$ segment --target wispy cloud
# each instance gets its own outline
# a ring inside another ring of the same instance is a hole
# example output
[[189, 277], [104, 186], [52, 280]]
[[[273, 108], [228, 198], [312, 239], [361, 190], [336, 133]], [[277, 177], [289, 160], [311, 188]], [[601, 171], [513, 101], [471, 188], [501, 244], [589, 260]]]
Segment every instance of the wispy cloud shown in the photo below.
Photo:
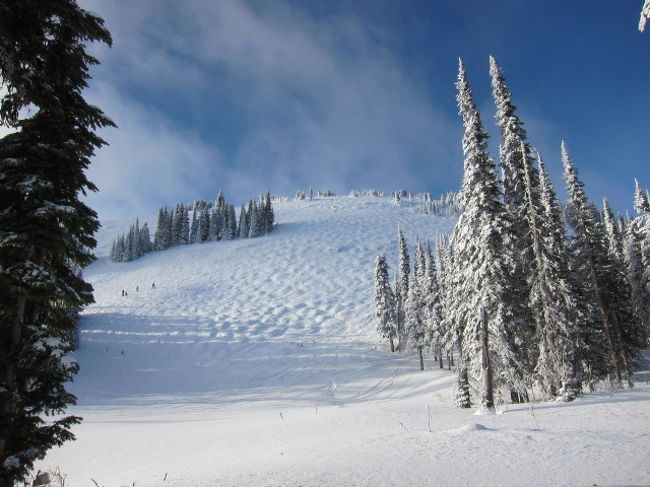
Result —
[[359, 187], [426, 189], [425, 181], [433, 181], [443, 188], [454, 187], [459, 177], [457, 120], [451, 120], [429, 100], [427, 87], [408, 77], [380, 33], [351, 16], [316, 18], [296, 4], [279, 1], [261, 5], [231, 0], [212, 2], [191, 1], [185, 2], [87, 0], [81, 4], [105, 17], [116, 41], [113, 50], [96, 49], [103, 65], [96, 70], [92, 99], [120, 124], [119, 130], [106, 135], [112, 146], [101, 151], [91, 174], [104, 193], [93, 199], [103, 213], [128, 214], [145, 207], [200, 196], [202, 191], [225, 189], [236, 201], [268, 188], [283, 195], [312, 184], [342, 190]]
[[119, 129], [109, 128], [101, 130], [100, 135], [111, 144], [99, 150], [89, 170], [89, 178], [97, 184], [100, 191], [87, 197], [91, 206], [99, 209], [103, 217], [146, 215], [152, 214], [158, 205], [183, 201], [188, 198], [188, 190], [193, 189], [195, 197], [214, 192], [213, 182], [222, 169], [222, 158], [216, 149], [207, 145], [189, 130], [177, 126], [163, 114], [132, 99], [124, 98], [113, 88], [103, 83], [96, 83], [88, 95], [89, 101], [103, 108], [118, 125]]

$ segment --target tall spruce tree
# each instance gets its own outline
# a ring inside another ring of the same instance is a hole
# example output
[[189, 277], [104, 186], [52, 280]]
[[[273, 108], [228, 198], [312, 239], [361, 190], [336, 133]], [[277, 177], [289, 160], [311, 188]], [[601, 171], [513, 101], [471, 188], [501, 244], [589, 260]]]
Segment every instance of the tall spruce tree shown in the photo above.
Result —
[[236, 234], [238, 238], [247, 238], [248, 221], [246, 209], [245, 205], [242, 204], [240, 208], [239, 218], [239, 222], [238, 222]]
[[398, 225], [398, 265], [395, 286], [395, 296], [397, 304], [398, 349], [405, 352], [406, 348], [407, 337], [404, 326], [405, 320], [405, 304], [408, 297], [410, 273], [410, 259], [407, 245], [401, 228]]
[[436, 244], [437, 281], [439, 285], [440, 294], [441, 326], [444, 331], [442, 342], [450, 351], [450, 356], [453, 356], [453, 349], [458, 349], [454, 369], [456, 380], [454, 403], [461, 408], [471, 408], [471, 403], [468, 364], [462, 348], [462, 339], [465, 321], [463, 317], [452, 312], [454, 304], [454, 282], [457, 278], [453, 261], [454, 256], [448, 236], [438, 236]]
[[410, 347], [418, 351], [420, 363], [420, 370], [424, 370], [423, 352], [431, 344], [431, 337], [429, 329], [427, 326], [425, 314], [425, 304], [420, 287], [414, 275], [410, 275], [410, 279], [408, 295], [405, 305], [405, 332]]
[[426, 258], [425, 251], [423, 247], [419, 237], [417, 235], [416, 238], [415, 257], [414, 262], [413, 273], [415, 277], [415, 281], [418, 286], [423, 287], [426, 285]]
[[[94, 129], [114, 125], [98, 107], [87, 104], [82, 95], [89, 78], [89, 67], [99, 62], [85, 51], [87, 43], [95, 41], [111, 44], [111, 37], [100, 18], [83, 10], [72, 0], [45, 1], [27, 0], [4, 0], [0, 5], [0, 77], [5, 93], [0, 102], [0, 123], [18, 129], [0, 140], [0, 294], [0, 486], [8, 487], [23, 478], [35, 460], [43, 457], [48, 449], [74, 438], [69, 428], [81, 418], [61, 414], [76, 400], [63, 386], [77, 372], [77, 365], [64, 355], [71, 347], [64, 337], [77, 326], [72, 310], [93, 302], [92, 287], [81, 278], [78, 271], [94, 260], [90, 250], [96, 245], [93, 235], [99, 226], [96, 213], [81, 201], [82, 194], [98, 189], [84, 176], [96, 149], [106, 143], [94, 133]], [[25, 118], [20, 118], [21, 108], [32, 106]]]
[[455, 274], [452, 280], [454, 297], [450, 311], [454, 315], [453, 323], [462, 323], [462, 350], [469, 367], [469, 372], [478, 385], [479, 408], [490, 411], [495, 406], [495, 389], [503, 383], [512, 384], [514, 358], [507, 335], [508, 328], [513, 319], [510, 304], [512, 296], [509, 286], [509, 272], [506, 251], [506, 235], [509, 223], [501, 198], [501, 192], [494, 163], [487, 152], [487, 134], [483, 129], [480, 116], [473, 102], [471, 90], [463, 63], [459, 59], [458, 88], [457, 101], [465, 129], [463, 138], [464, 174], [462, 189], [462, 212], [452, 234], [451, 243], [454, 255]]
[[650, 287], [647, 280], [644, 275], [644, 267], [642, 261], [641, 249], [635, 229], [633, 225], [628, 225], [625, 233], [623, 249], [623, 254], [628, 281], [630, 285], [631, 299], [633, 310], [640, 322], [640, 327], [641, 335], [639, 344], [645, 348], [650, 332]]
[[220, 224], [219, 219], [220, 215], [218, 209], [215, 207], [210, 211], [209, 218], [208, 241], [217, 241], [219, 238], [220, 228]]
[[142, 254], [150, 252], [152, 249], [152, 245], [150, 237], [150, 232], [146, 221], [140, 229], [140, 247]]
[[[533, 164], [532, 147], [526, 142], [527, 134], [522, 122], [519, 118], [502, 70], [491, 55], [489, 60], [493, 99], [497, 108], [495, 118], [501, 133], [499, 152], [503, 181], [503, 199], [510, 223], [508, 229], [510, 244], [506, 247], [511, 261], [510, 276], [518, 320], [509, 332], [512, 347], [522, 368], [518, 377], [525, 385], [527, 377], [531, 376], [536, 362], [535, 339], [536, 331], [535, 320], [528, 305], [532, 284], [529, 271], [535, 260], [530, 223], [532, 219], [530, 212], [539, 208], [539, 178], [537, 170]], [[526, 399], [526, 393], [512, 393], [513, 400]], [[526, 178], [530, 178], [532, 183], [527, 192]]]
[[634, 204], [635, 210], [639, 213], [650, 213], [650, 205], [647, 194], [641, 187], [639, 181], [635, 179], [635, 197]]
[[269, 233], [273, 230], [273, 226], [275, 222], [275, 218], [274, 211], [272, 206], [270, 190], [269, 192], [268, 190], [264, 202], [264, 207], [265, 219], [264, 217], [265, 225], [265, 233]]
[[396, 305], [395, 298], [389, 280], [389, 267], [384, 254], [380, 254], [377, 258], [375, 272], [375, 319], [378, 332], [385, 338], [389, 340], [391, 352], [395, 351], [394, 341], [397, 336], [397, 328]]
[[438, 268], [430, 245], [428, 243], [424, 255], [424, 272], [423, 281], [420, 285], [425, 308], [425, 319], [430, 336], [429, 345], [435, 357], [438, 357], [440, 368], [443, 368], [443, 355], [445, 330], [443, 322], [442, 299], [441, 287], [438, 282]]
[[178, 220], [179, 218], [179, 225], [177, 239], [177, 245], [185, 245], [189, 243], [189, 229], [190, 231], [189, 220], [188, 209], [185, 204], [181, 203], [178, 210], [180, 214]]
[[605, 232], [597, 210], [589, 200], [568, 152], [566, 145], [563, 141], [561, 146], [564, 176], [569, 196], [567, 212], [569, 222], [575, 233], [572, 246], [574, 267], [573, 271], [584, 284], [585, 298], [589, 300], [592, 313], [587, 327], [582, 330], [584, 343], [592, 349], [585, 352], [585, 358], [594, 370], [602, 369], [608, 374], [613, 385], [622, 388], [622, 380], [625, 376], [630, 386], [632, 382], [631, 372], [636, 355], [635, 350], [628, 346], [629, 340], [627, 334], [634, 328], [629, 293], [619, 273], [622, 269], [618, 269], [607, 248]]
[[619, 229], [616, 219], [607, 199], [603, 197], [603, 205], [602, 216], [607, 242], [607, 246], [610, 253], [621, 263], [623, 259], [623, 236]]
[[153, 246], [155, 251], [164, 250], [163, 235], [163, 227], [165, 223], [165, 216], [163, 208], [160, 208], [158, 214], [156, 229], [154, 235], [154, 239]]
[[225, 208], [225, 221], [224, 225], [223, 238], [226, 240], [231, 240], [237, 238], [236, 234], [237, 224], [234, 206], [226, 203]]
[[[529, 208], [528, 214], [534, 260], [529, 272], [531, 285], [529, 303], [536, 321], [538, 342], [535, 370], [537, 381], [548, 396], [566, 401], [574, 399], [578, 392], [573, 344], [577, 336], [574, 325], [576, 307], [574, 289], [569, 275], [568, 260], [564, 244], [565, 240], [564, 227], [554, 189], [540, 159], [540, 206], [533, 205], [536, 199], [532, 197], [533, 183], [530, 172], [526, 171], [526, 189]], [[525, 151], [522, 141], [522, 152]]]

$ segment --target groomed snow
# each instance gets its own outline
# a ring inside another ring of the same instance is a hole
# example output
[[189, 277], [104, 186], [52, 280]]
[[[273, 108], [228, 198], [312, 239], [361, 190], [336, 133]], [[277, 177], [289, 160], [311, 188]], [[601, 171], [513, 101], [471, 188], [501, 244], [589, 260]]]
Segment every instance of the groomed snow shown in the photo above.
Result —
[[58, 466], [67, 476], [67, 486], [120, 486], [347, 486], [510, 485], [573, 486], [650, 484], [650, 388], [643, 381], [633, 390], [588, 394], [569, 404], [547, 403], [505, 407], [500, 415], [482, 416], [452, 407], [452, 374], [427, 361], [427, 370], [419, 373], [417, 356], [390, 354], [386, 343], [376, 335], [372, 312], [374, 259], [383, 250], [395, 270], [397, 224], [401, 225], [412, 249], [415, 234], [432, 238], [451, 229], [455, 218], [420, 215], [408, 201], [397, 207], [390, 198], [334, 197], [274, 204], [278, 227], [270, 237], [186, 246], [149, 254], [131, 263], [111, 263], [106, 256], [112, 240], [133, 222], [116, 222], [105, 225], [99, 235], [99, 260], [87, 269], [84, 276], [94, 285], [96, 303], [85, 310], [81, 320], [81, 347], [74, 355], [82, 369], [70, 388], [80, 401], [70, 412], [84, 417], [83, 423], [73, 429], [78, 439], [54, 450], [37, 466], [42, 469]]

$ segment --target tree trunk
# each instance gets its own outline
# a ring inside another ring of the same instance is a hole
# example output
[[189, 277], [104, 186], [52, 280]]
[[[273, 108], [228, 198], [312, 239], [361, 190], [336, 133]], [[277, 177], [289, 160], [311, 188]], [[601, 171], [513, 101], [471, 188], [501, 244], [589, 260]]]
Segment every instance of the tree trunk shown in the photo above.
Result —
[[482, 355], [481, 359], [482, 381], [481, 406], [489, 410], [494, 410], [494, 402], [493, 381], [491, 365], [489, 357], [489, 351], [488, 326], [487, 313], [483, 307], [481, 310], [481, 349]]
[[458, 380], [457, 389], [457, 405], [461, 408], [471, 408], [471, 400], [469, 388], [469, 380], [467, 368], [463, 355], [460, 340], [458, 344], [459, 354], [459, 360], [460, 367], [457, 380]]
[[[17, 308], [16, 315], [11, 324], [10, 337], [10, 342], [7, 346], [7, 356], [14, 359], [6, 362], [7, 366], [4, 372], [3, 382], [10, 392], [16, 392], [17, 387], [16, 380], [16, 365], [18, 361], [15, 356], [20, 346], [22, 335], [26, 302], [26, 295], [20, 294], [17, 300]], [[13, 394], [6, 394], [4, 400], [0, 400], [0, 411], [3, 416], [11, 416], [15, 411], [16, 406], [13, 400]], [[4, 433], [0, 438], [0, 458], [6, 457], [5, 450], [8, 438]]]
[[444, 368], [443, 361], [442, 350], [440, 350], [440, 353], [438, 355], [439, 364], [439, 368], [442, 369]]
[[402, 304], [398, 298], [397, 303], [397, 327], [398, 341], [397, 350], [400, 352], [406, 351], [405, 350], [404, 323], [403, 322], [404, 320], [402, 308]]
[[391, 352], [395, 352], [394, 341], [392, 337], [389, 340], [390, 344]]
[[423, 355], [422, 346], [419, 346], [418, 349], [419, 353], [420, 365], [420, 370], [423, 371], [424, 371], [424, 366]]

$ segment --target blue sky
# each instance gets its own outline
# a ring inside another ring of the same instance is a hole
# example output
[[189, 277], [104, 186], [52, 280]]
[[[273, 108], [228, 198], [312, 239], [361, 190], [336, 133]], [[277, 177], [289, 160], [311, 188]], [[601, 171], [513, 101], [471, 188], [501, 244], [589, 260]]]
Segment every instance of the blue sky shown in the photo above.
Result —
[[116, 121], [120, 128], [101, 132], [110, 145], [98, 152], [88, 175], [101, 189], [87, 200], [105, 218], [153, 215], [159, 206], [200, 198], [214, 198], [220, 188], [235, 205], [267, 189], [278, 195], [293, 195], [297, 189], [331, 189], [342, 194], [354, 189], [429, 191], [435, 195], [458, 188], [462, 177], [461, 124], [454, 100], [458, 56], [465, 62], [483, 120], [492, 135], [490, 148], [497, 155], [498, 141], [488, 74], [488, 56], [492, 53], [503, 68], [531, 144], [539, 149], [557, 185], [561, 186], [560, 141], [565, 139], [590, 195], [597, 204], [606, 195], [618, 211], [631, 211], [635, 177], [650, 188], [650, 33], [636, 30], [642, 0], [491, 0], [401, 0], [255, 0], [79, 0], [80, 5], [104, 17], [114, 39], [114, 48], [91, 47], [102, 64], [94, 69], [87, 97]]

